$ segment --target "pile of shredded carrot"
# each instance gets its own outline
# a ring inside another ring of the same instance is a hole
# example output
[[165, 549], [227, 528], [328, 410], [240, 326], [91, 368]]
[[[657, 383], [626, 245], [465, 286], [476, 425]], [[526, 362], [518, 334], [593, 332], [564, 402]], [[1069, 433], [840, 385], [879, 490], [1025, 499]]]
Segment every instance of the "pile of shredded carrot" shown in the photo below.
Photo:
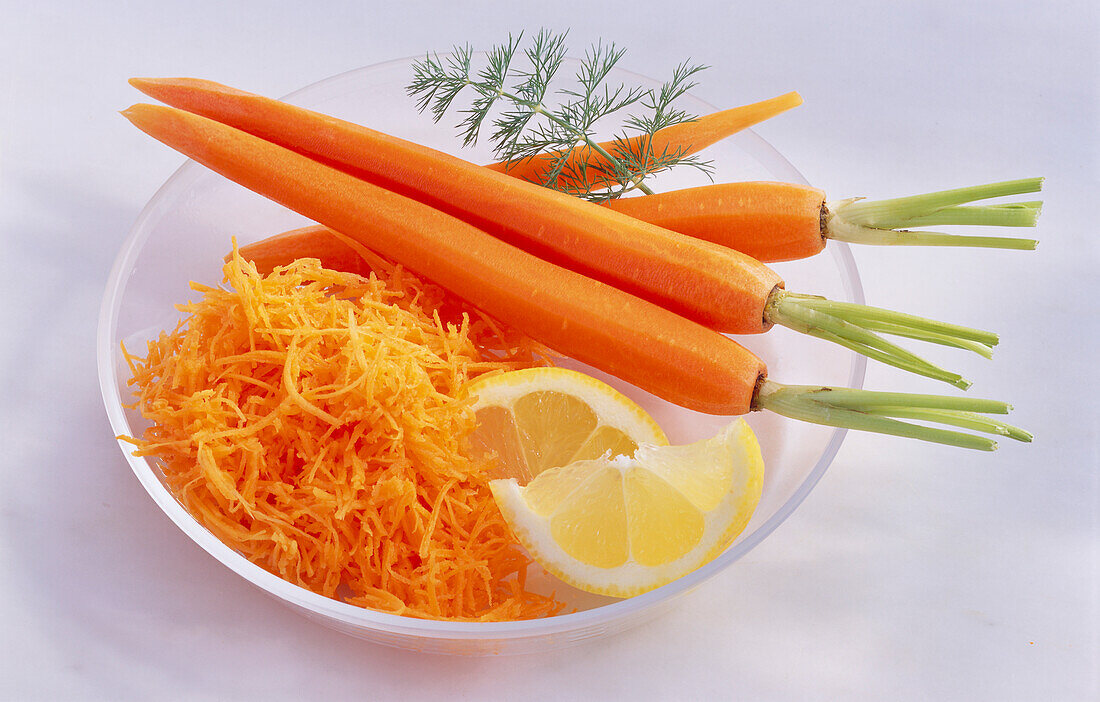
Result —
[[548, 616], [561, 610], [559, 602], [526, 589], [527, 556], [518, 548], [488, 489], [489, 466], [471, 461], [466, 451], [475, 420], [469, 402], [456, 398], [466, 380], [489, 371], [537, 365], [539, 348], [487, 319], [458, 315], [456, 323], [446, 323], [440, 311], [455, 313], [454, 300], [398, 268], [365, 277], [323, 269], [317, 259], [302, 259], [262, 277], [251, 263], [234, 254], [225, 265], [225, 287], [192, 286], [203, 298], [179, 307], [186, 315], [175, 330], [149, 342], [145, 358], [126, 353], [139, 410], [152, 424], [135, 443], [138, 455], [155, 456], [172, 491], [191, 513], [224, 542], [270, 572], [320, 594], [373, 609], [420, 618], [492, 621]]

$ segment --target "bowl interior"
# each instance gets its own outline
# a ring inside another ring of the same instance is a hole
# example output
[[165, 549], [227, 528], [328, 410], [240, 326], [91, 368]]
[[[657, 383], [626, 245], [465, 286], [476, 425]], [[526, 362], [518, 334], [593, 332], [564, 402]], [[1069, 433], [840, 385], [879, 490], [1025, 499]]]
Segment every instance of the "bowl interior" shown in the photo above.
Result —
[[[382, 643], [416, 649], [467, 653], [536, 650], [610, 632], [661, 611], [671, 599], [733, 563], [767, 535], [793, 511], [825, 471], [843, 439], [844, 432], [756, 412], [747, 419], [759, 437], [767, 467], [762, 499], [753, 518], [739, 539], [716, 560], [685, 578], [642, 596], [621, 601], [572, 590], [546, 575], [535, 579], [579, 611], [545, 620], [491, 624], [460, 624], [417, 620], [378, 613], [329, 600], [278, 579], [223, 545], [185, 511], [166, 488], [154, 463], [130, 455], [129, 444], [120, 444], [133, 470], [156, 503], [197, 543], [247, 580], [303, 613], [344, 631]], [[158, 191], [141, 214], [116, 260], [103, 301], [98, 340], [100, 381], [108, 413], [115, 433], [138, 436], [147, 424], [137, 412], [122, 407], [129, 400], [128, 369], [120, 354], [120, 343], [137, 352], [144, 350], [144, 341], [174, 326], [179, 317], [174, 306], [194, 297], [188, 282], [220, 283], [221, 260], [234, 236], [241, 245], [305, 224], [307, 220], [189, 161]], [[411, 60], [400, 60], [344, 73], [291, 94], [287, 100], [483, 163], [495, 160], [487, 146], [461, 149], [453, 126], [462, 117], [449, 114], [439, 125], [419, 114], [403, 89], [411, 74]], [[768, 362], [770, 377], [781, 382], [861, 387], [864, 358], [833, 345], [778, 328], [762, 335], [737, 339]], [[714, 146], [705, 153], [715, 167], [714, 181], [751, 180], [806, 181], [782, 155], [749, 129]], [[824, 253], [807, 260], [774, 266], [794, 289], [840, 300], [863, 301], [858, 273], [847, 246], [833, 242]], [[596, 371], [574, 364], [619, 388], [653, 414], [675, 444], [712, 436], [730, 420], [684, 410]], [[685, 168], [660, 177], [653, 187], [658, 191], [708, 183], [706, 176]], [[714, 111], [715, 107], [687, 94], [680, 105], [696, 115]], [[658, 81], [617, 70], [611, 80], [656, 87]], [[746, 96], [745, 102], [770, 96]]]

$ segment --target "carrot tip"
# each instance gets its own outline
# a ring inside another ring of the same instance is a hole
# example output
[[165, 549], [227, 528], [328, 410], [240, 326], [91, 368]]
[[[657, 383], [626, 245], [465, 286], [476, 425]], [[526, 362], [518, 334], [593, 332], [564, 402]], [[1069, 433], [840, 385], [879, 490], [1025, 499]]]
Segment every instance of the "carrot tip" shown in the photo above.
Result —
[[142, 123], [147, 115], [147, 110], [155, 106], [142, 103], [136, 103], [118, 113], [127, 119], [136, 126], [142, 129]]

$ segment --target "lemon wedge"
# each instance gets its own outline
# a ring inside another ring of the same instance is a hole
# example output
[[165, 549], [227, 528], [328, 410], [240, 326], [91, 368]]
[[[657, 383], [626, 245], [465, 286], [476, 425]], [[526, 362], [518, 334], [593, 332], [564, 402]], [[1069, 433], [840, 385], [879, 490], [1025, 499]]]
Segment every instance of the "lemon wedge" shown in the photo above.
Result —
[[736, 420], [715, 437], [683, 446], [640, 445], [633, 455], [605, 456], [573, 462], [541, 472], [525, 486], [514, 478], [492, 480], [489, 487], [519, 542], [542, 567], [565, 582], [588, 592], [627, 598], [666, 584], [700, 567], [722, 552], [745, 528], [761, 497], [764, 467], [758, 440], [744, 420]]
[[669, 441], [656, 422], [637, 404], [604, 382], [576, 371], [553, 367], [540, 367], [484, 376], [466, 386], [467, 395], [476, 397], [473, 407], [478, 422], [471, 440], [472, 457], [495, 459], [495, 476], [515, 478], [521, 486], [546, 470], [581, 460], [598, 458], [604, 455], [632, 455], [640, 444], [666, 445]]

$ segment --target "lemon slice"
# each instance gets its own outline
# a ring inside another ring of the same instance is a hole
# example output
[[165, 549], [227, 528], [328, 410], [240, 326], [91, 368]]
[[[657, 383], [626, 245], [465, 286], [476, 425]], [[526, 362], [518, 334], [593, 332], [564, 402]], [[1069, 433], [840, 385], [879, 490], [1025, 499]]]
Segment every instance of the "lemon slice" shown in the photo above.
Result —
[[472, 437], [471, 450], [474, 457], [491, 457], [495, 459], [495, 476], [516, 478], [522, 485], [546, 470], [584, 459], [592, 459], [605, 455], [632, 455], [641, 443], [667, 445], [667, 438], [655, 421], [638, 405], [607, 384], [583, 373], [561, 368], [545, 367], [520, 370], [483, 377], [467, 385], [466, 394], [477, 397], [473, 406], [477, 419], [477, 427]]
[[764, 467], [759, 445], [749, 426], [738, 419], [715, 437], [684, 446], [641, 445], [634, 455], [580, 461], [545, 471], [523, 487], [516, 479], [496, 479], [489, 484], [497, 503], [520, 543], [543, 568], [571, 585], [590, 592], [619, 597], [634, 596], [668, 583], [707, 563], [725, 549], [746, 526], [760, 499]]

